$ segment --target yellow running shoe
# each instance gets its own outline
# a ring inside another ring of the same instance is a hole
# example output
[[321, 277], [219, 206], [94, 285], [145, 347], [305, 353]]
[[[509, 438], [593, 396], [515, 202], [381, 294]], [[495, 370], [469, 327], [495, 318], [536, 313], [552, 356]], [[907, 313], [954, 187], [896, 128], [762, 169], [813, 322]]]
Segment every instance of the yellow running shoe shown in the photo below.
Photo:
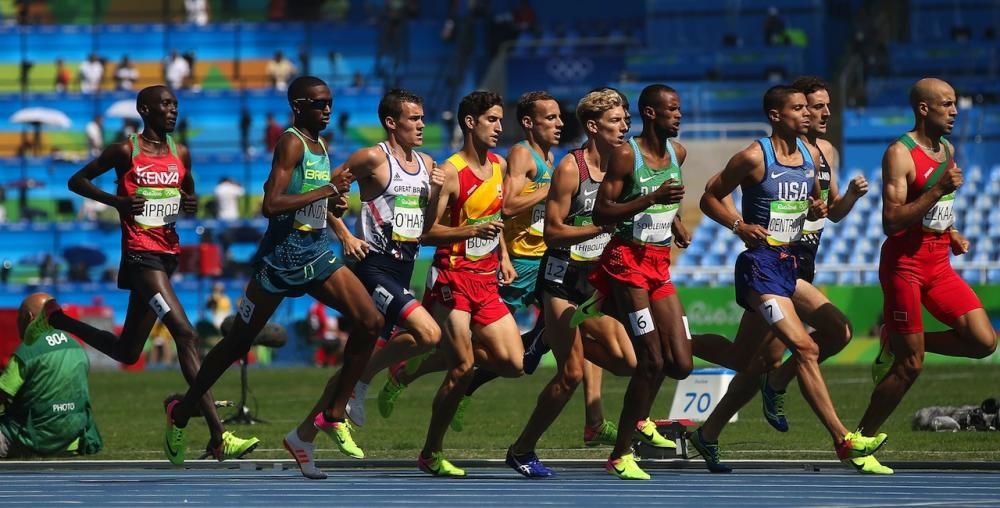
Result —
[[894, 474], [894, 470], [881, 464], [872, 454], [864, 457], [851, 459], [845, 461], [856, 469], [859, 473], [866, 474], [889, 475]]
[[618, 429], [616, 424], [608, 420], [604, 420], [601, 424], [595, 428], [585, 426], [583, 436], [584, 444], [589, 447], [604, 445], [614, 446], [617, 439]]
[[420, 470], [434, 476], [443, 477], [462, 477], [466, 476], [466, 472], [462, 469], [455, 466], [445, 458], [443, 452], [433, 452], [430, 458], [424, 458], [422, 454], [418, 455], [418, 466]]
[[884, 432], [872, 437], [866, 437], [855, 431], [845, 435], [843, 441], [835, 447], [836, 452], [840, 460], [844, 460], [865, 457], [873, 454], [883, 446], [887, 440], [887, 436]]
[[637, 423], [636, 428], [636, 434], [643, 443], [650, 446], [661, 448], [676, 449], [676, 443], [666, 438], [659, 433], [655, 423], [648, 418]]
[[185, 460], [186, 444], [185, 428], [175, 426], [172, 416], [175, 406], [181, 402], [177, 398], [170, 397], [165, 409], [167, 423], [166, 427], [164, 443], [164, 451], [169, 461], [175, 465], [183, 465]]
[[614, 475], [621, 479], [628, 480], [651, 480], [650, 475], [641, 469], [638, 465], [633, 455], [630, 453], [621, 456], [618, 460], [609, 459], [606, 464], [606, 469], [609, 473]]
[[600, 310], [605, 297], [599, 292], [595, 290], [593, 294], [589, 298], [576, 308], [575, 312], [571, 317], [570, 326], [574, 328], [578, 327], [584, 320], [598, 317], [606, 315]]
[[212, 447], [210, 443], [206, 446], [206, 453], [210, 455], [220, 462], [233, 459], [240, 459], [254, 450], [259, 444], [259, 439], [255, 437], [251, 437], [247, 439], [240, 438], [229, 431], [225, 431], [222, 436], [222, 440], [218, 446]]
[[354, 441], [350, 431], [350, 426], [347, 421], [337, 422], [329, 422], [321, 411], [314, 419], [314, 425], [316, 429], [321, 431], [328, 435], [337, 445], [341, 452], [353, 458], [363, 459], [365, 455], [363, 451]]

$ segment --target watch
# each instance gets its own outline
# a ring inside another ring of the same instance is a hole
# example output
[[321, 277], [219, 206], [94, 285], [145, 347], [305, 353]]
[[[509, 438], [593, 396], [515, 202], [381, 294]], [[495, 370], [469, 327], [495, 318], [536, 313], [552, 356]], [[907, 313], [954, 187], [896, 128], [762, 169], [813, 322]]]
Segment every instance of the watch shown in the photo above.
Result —
[[731, 228], [731, 229], [734, 234], [736, 233], [739, 226], [743, 223], [742, 219], [737, 219], [733, 224]]

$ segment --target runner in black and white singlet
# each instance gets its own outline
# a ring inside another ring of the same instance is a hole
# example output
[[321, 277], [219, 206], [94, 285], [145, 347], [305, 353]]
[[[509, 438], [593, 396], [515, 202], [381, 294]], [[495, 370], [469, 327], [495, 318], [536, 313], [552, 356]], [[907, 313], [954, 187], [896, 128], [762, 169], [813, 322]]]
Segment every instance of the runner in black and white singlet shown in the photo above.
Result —
[[426, 208], [430, 197], [430, 179], [435, 163], [430, 157], [414, 150], [423, 144], [424, 115], [421, 97], [405, 90], [395, 89], [385, 94], [379, 104], [378, 112], [386, 137], [386, 141], [358, 150], [342, 166], [350, 169], [358, 182], [362, 204], [356, 230], [361, 238], [355, 237], [340, 219], [331, 219], [331, 226], [343, 244], [345, 254], [356, 261], [353, 268], [385, 319], [380, 342], [385, 341], [385, 346], [375, 352], [355, 388], [348, 405], [348, 415], [356, 425], [364, 425], [366, 418], [364, 402], [369, 384], [377, 373], [400, 362], [431, 350], [440, 341], [441, 329], [425, 308], [414, 297], [410, 289], [412, 273], [425, 223]]

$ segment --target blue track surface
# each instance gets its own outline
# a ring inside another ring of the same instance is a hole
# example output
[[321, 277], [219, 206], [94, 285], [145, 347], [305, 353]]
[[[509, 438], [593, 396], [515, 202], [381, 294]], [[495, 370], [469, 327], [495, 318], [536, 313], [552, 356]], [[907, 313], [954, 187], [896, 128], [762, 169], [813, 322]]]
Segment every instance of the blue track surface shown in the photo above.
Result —
[[100, 470], [0, 472], [0, 506], [72, 504], [95, 505], [234, 505], [371, 507], [389, 505], [488, 506], [584, 505], [597, 506], [734, 506], [745, 507], [798, 506], [829, 507], [854, 506], [960, 506], [973, 507], [1000, 506], [1000, 474], [969, 472], [904, 472], [888, 477], [863, 476], [841, 471], [812, 473], [783, 470], [743, 472], [727, 475], [712, 475], [701, 472], [652, 470], [652, 482], [624, 482], [599, 471], [584, 469], [562, 469], [557, 479], [538, 481], [523, 480], [508, 469], [474, 468], [467, 479], [434, 479], [414, 470], [392, 469], [329, 469], [330, 478], [324, 481], [305, 481], [296, 470]]

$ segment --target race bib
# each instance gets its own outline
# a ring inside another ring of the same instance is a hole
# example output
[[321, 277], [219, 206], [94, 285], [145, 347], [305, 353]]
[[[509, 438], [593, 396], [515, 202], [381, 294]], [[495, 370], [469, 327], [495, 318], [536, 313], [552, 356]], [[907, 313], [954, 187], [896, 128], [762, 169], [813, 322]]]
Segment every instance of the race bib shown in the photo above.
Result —
[[954, 225], [955, 220], [954, 213], [955, 192], [949, 194], [941, 197], [928, 211], [925, 215], [922, 223], [925, 230], [936, 232], [944, 232]]
[[770, 203], [770, 221], [768, 225], [768, 244], [773, 245], [784, 245], [797, 242], [801, 239], [809, 204], [809, 201], [789, 201], [775, 200]]
[[135, 194], [147, 199], [140, 215], [135, 216], [135, 222], [145, 229], [161, 227], [176, 222], [180, 207], [180, 190], [176, 188], [158, 188], [138, 187]]
[[392, 238], [394, 241], [413, 243], [419, 242], [420, 236], [422, 235], [424, 222], [424, 215], [420, 196], [413, 196], [399, 195], [394, 197], [394, 208]]
[[531, 235], [538, 236], [542, 236], [544, 231], [545, 205], [544, 201], [535, 205], [534, 206], [531, 211], [531, 223], [528, 230]]
[[[497, 235], [491, 239], [485, 239], [477, 237], [473, 237], [466, 240], [465, 245], [465, 256], [468, 260], [473, 261], [487, 257], [495, 251], [499, 245], [501, 235]], [[496, 220], [499, 220], [499, 214], [495, 214], [488, 217], [477, 219], [469, 219], [467, 222], [468, 226]]]
[[639, 243], [646, 244], [668, 245], [672, 238], [672, 232], [671, 225], [679, 209], [679, 203], [665, 205], [659, 204], [651, 206], [644, 211], [634, 216], [633, 221], [633, 239]]
[[[580, 243], [574, 245], [570, 247], [571, 260], [578, 261], [590, 262], [598, 260], [609, 241], [611, 237], [609, 233], [603, 233], [595, 237]], [[592, 217], [582, 217], [578, 216], [574, 218], [574, 226], [585, 226], [593, 224]]]
[[545, 279], [556, 284], [563, 284], [564, 280], [569, 264], [566, 260], [561, 259], [554, 257], [549, 257], [546, 264], [544, 274]]
[[[311, 231], [323, 229], [326, 225], [327, 209], [327, 199], [320, 199], [309, 204], [296, 211], [294, 219], [294, 228], [301, 231]], [[319, 186], [308, 184], [302, 184], [302, 192], [304, 193], [319, 187]]]

